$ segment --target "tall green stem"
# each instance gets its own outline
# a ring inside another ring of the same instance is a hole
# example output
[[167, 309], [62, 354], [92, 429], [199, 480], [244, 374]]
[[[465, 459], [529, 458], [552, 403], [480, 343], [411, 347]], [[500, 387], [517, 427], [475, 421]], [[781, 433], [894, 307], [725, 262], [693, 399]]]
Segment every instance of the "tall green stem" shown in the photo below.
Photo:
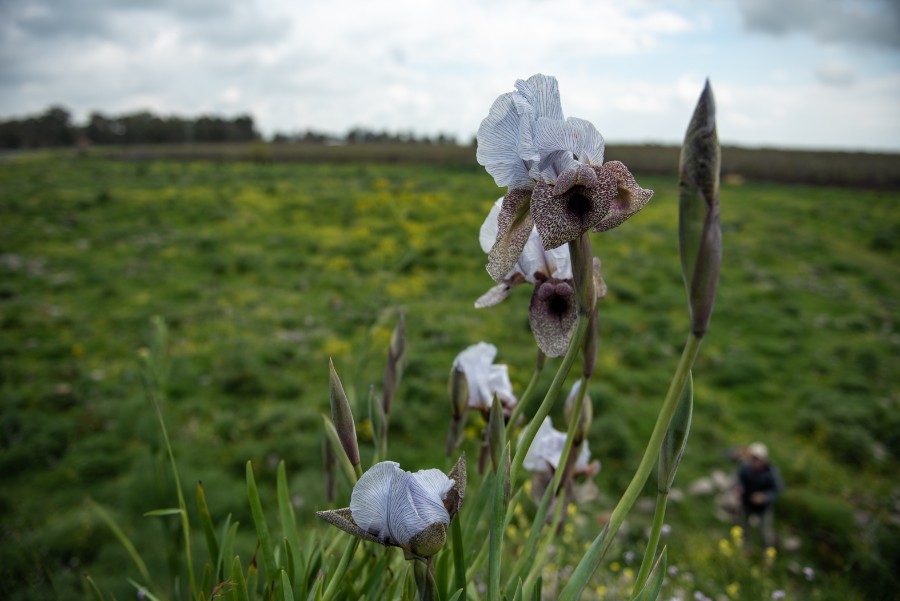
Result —
[[601, 533], [595, 539], [579, 563], [559, 598], [560, 601], [574, 601], [578, 599], [604, 556], [622, 523], [639, 495], [658, 457], [666, 431], [678, 404], [681, 392], [689, 375], [691, 367], [698, 353], [702, 339], [692, 333], [689, 336], [656, 422], [646, 449], [637, 470], [610, 517], [610, 521]]
[[530, 400], [543, 369], [544, 361], [538, 361], [532, 376], [525, 390], [521, 396], [508, 421], [506, 431], [506, 440], [512, 440], [515, 425], [522, 412]]
[[[581, 413], [588, 377], [582, 376], [578, 397], [568, 425], [567, 435], [557, 468], [537, 510], [529, 537], [508, 579], [507, 588], [507, 597], [511, 597], [520, 574], [526, 568], [534, 553], [541, 535], [550, 500], [557, 496], [562, 479], [573, 462], [569, 461], [573, 448], [574, 439]], [[539, 557], [545, 553], [545, 549], [552, 540], [559, 522], [560, 516], [554, 517], [551, 535], [544, 539], [538, 552]], [[563, 498], [557, 498], [557, 513], [564, 504]], [[511, 518], [514, 507], [510, 504], [507, 520]]]
[[567, 376], [581, 348], [582, 343], [588, 324], [588, 315], [579, 314], [573, 334], [567, 351], [544, 399], [523, 433], [511, 465], [510, 482], [514, 484], [527, 452], [531, 445], [542, 422], [549, 414], [558, 397]]
[[668, 497], [668, 493], [658, 492], [657, 499], [650, 535], [642, 562], [634, 586], [633, 595], [637, 593], [644, 584], [653, 566], [654, 561], [664, 521]]

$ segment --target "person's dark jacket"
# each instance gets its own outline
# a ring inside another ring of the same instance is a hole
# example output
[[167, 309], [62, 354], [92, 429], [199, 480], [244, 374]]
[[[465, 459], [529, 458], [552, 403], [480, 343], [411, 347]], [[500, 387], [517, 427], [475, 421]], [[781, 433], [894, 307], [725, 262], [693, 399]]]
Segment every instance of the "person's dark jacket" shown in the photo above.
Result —
[[[738, 480], [741, 487], [741, 501], [745, 510], [750, 513], [760, 513], [769, 508], [784, 488], [777, 468], [768, 462], [760, 471], [755, 470], [749, 463], [745, 463], [741, 468], [738, 476]], [[752, 502], [753, 493], [762, 492], [766, 497], [766, 501], [761, 504]]]

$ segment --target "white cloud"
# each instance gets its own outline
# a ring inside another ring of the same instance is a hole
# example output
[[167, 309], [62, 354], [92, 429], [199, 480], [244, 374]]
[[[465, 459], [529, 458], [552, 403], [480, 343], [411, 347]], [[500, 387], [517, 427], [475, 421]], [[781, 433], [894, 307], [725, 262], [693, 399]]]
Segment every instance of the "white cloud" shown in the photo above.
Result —
[[[559, 77], [565, 113], [592, 120], [609, 140], [678, 142], [708, 72], [719, 99], [722, 139], [753, 144], [900, 147], [896, 106], [900, 105], [900, 88], [887, 82], [900, 71], [894, 50], [892, 70], [873, 74], [867, 58], [850, 51], [811, 60], [787, 52], [756, 73], [734, 66], [736, 57], [747, 56], [742, 33], [726, 29], [720, 12], [696, 12], [692, 2], [646, 0], [629, 4], [607, 0], [512, 1], [342, 0], [315, 2], [94, 0], [73, 4], [58, 0], [32, 0], [0, 5], [0, 115], [22, 115], [59, 102], [71, 107], [80, 119], [91, 109], [118, 112], [145, 108], [179, 114], [251, 112], [265, 133], [309, 128], [340, 133], [355, 125], [426, 133], [449, 132], [468, 140], [498, 94], [512, 89], [515, 80], [541, 71]], [[738, 27], [737, 4], [724, 3], [732, 10], [734, 27]], [[843, 115], [857, 115], [855, 122], [846, 122]]]

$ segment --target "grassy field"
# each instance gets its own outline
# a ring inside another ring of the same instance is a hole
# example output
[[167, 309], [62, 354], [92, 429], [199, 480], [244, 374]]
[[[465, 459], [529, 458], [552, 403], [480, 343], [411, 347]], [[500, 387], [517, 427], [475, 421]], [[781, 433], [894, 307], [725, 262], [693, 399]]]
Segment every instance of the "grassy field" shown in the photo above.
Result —
[[[500, 306], [476, 311], [472, 302], [491, 285], [477, 239], [479, 225], [500, 191], [478, 166], [129, 161], [46, 153], [0, 162], [0, 491], [0, 596], [9, 599], [80, 598], [84, 572], [122, 600], [134, 594], [125, 577], [138, 577], [130, 559], [93, 507], [105, 506], [136, 544], [161, 582], [177, 575], [178, 520], [142, 514], [176, 504], [155, 418], [141, 387], [139, 355], [149, 342], [151, 316], [160, 315], [169, 324], [171, 368], [163, 409], [187, 491], [202, 479], [212, 513], [240, 520], [238, 545], [249, 558], [255, 545], [244, 484], [244, 462], [251, 460], [270, 509], [278, 460], [285, 460], [302, 530], [319, 529], [313, 511], [327, 507], [321, 473], [321, 413], [328, 411], [327, 357], [332, 357], [350, 393], [362, 407], [370, 384], [380, 384], [388, 339], [401, 311], [407, 316], [409, 361], [392, 416], [390, 455], [409, 469], [441, 465], [449, 415], [445, 386], [453, 357], [468, 345], [485, 339], [497, 345], [519, 393], [528, 381], [534, 358], [524, 288]], [[720, 290], [711, 328], [694, 371], [696, 402], [693, 434], [676, 485], [683, 487], [717, 469], [731, 472], [730, 449], [762, 438], [788, 483], [775, 524], [782, 540], [797, 539], [800, 549], [781, 552], [762, 580], [752, 573], [755, 561], [727, 551], [730, 523], [717, 518], [714, 498], [688, 495], [670, 508], [669, 561], [707, 590], [724, 594], [733, 581], [745, 586], [734, 598], [761, 598], [747, 584], [758, 580], [789, 591], [792, 599], [891, 599], [900, 585], [893, 568], [900, 563], [900, 491], [895, 480], [900, 464], [900, 324], [900, 194], [881, 191], [730, 181], [722, 190], [724, 253]], [[676, 181], [633, 169], [641, 184], [657, 190], [651, 204], [624, 226], [593, 240], [610, 291], [603, 305], [598, 369], [590, 388], [595, 408], [590, 448], [603, 463], [597, 498], [579, 506], [568, 540], [573, 550], [592, 539], [634, 470], [687, 333], [687, 315], [678, 256]], [[611, 587], [624, 573], [650, 515], [637, 510], [596, 582]], [[477, 440], [467, 440], [470, 456], [477, 454]], [[346, 485], [335, 506], [346, 505]]]

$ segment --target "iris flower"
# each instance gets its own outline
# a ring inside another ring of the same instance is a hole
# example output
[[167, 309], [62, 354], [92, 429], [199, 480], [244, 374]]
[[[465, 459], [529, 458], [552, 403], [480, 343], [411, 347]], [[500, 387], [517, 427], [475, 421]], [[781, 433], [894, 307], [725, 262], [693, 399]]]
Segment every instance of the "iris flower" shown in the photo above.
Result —
[[517, 403], [517, 399], [513, 392], [506, 365], [493, 363], [498, 351], [496, 346], [485, 342], [480, 342], [469, 347], [463, 351], [454, 359], [453, 366], [461, 370], [465, 376], [468, 389], [468, 399], [467, 406], [487, 414], [490, 410], [494, 395], [500, 399], [505, 413], [510, 413]]
[[[558, 469], [567, 434], [553, 428], [551, 418], [547, 416], [542, 423], [523, 461], [523, 466], [531, 472], [551, 472]], [[594, 475], [599, 472], [600, 466], [598, 461], [590, 462], [590, 453], [587, 442], [585, 439], [574, 464], [573, 475], [585, 474]]]
[[[577, 320], [577, 300], [575, 296], [571, 262], [568, 248], [563, 246], [548, 251], [544, 249], [536, 229], [533, 227], [516, 262], [500, 281], [475, 302], [476, 309], [492, 306], [504, 300], [515, 286], [526, 282], [534, 285], [529, 311], [529, 320], [532, 331], [542, 352], [549, 357], [558, 357], [564, 354]], [[502, 210], [503, 197], [493, 206], [480, 230], [480, 241], [483, 251], [489, 252], [498, 230], [498, 220]]]
[[357, 481], [351, 494], [350, 507], [331, 511], [316, 512], [318, 516], [327, 522], [355, 536], [387, 546], [395, 546], [403, 548], [408, 558], [429, 558], [444, 546], [448, 526], [459, 510], [465, 493], [466, 481], [465, 455], [462, 455], [448, 475], [436, 469], [421, 470], [414, 473], [406, 472], [395, 462], [388, 461], [375, 464]]
[[487, 270], [495, 281], [502, 282], [519, 260], [534, 227], [545, 250], [553, 249], [576, 239], [589, 230], [600, 232], [615, 228], [649, 202], [652, 192], [641, 188], [626, 167], [618, 160], [603, 164], [604, 138], [589, 121], [572, 117], [564, 119], [557, 82], [554, 77], [537, 74], [526, 80], [517, 80], [514, 91], [501, 95], [493, 104], [477, 133], [477, 159], [494, 178], [498, 186], [508, 187], [499, 212], [496, 236], [489, 251]]

